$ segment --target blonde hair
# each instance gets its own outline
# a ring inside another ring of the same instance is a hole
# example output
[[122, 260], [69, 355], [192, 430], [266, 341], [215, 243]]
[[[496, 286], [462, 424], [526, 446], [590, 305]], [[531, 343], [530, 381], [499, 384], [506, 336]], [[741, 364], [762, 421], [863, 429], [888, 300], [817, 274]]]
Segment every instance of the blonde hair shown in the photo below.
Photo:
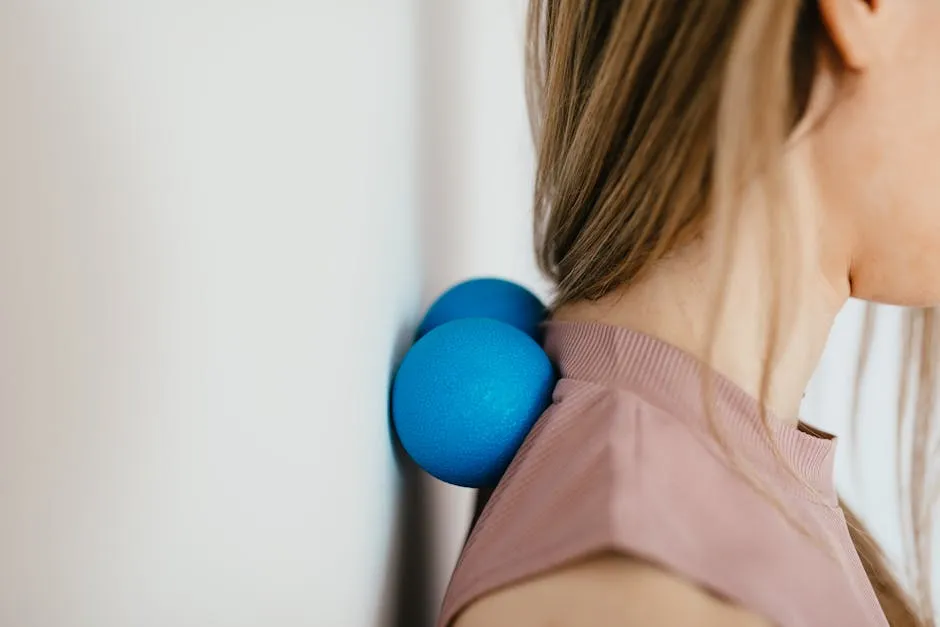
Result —
[[[713, 206], [741, 212], [740, 193], [759, 178], [767, 197], [778, 200], [768, 205], [776, 236], [768, 245], [776, 291], [775, 316], [786, 280], [780, 253], [792, 228], [780, 159], [787, 138], [806, 110], [820, 49], [829, 42], [815, 0], [774, 0], [770, 2], [731, 0], [531, 0], [529, 5], [528, 72], [529, 101], [538, 157], [534, 202], [536, 248], [541, 269], [556, 285], [555, 306], [599, 298], [638, 281], [665, 255], [699, 236]], [[931, 495], [927, 478], [927, 456], [935, 398], [937, 318], [930, 309], [911, 311], [906, 330], [898, 423], [900, 448], [906, 424], [915, 435], [905, 462], [910, 479], [905, 520], [917, 603], [904, 592], [876, 542], [850, 510], [844, 508], [853, 540], [891, 627], [933, 625], [929, 577]], [[760, 394], [766, 398], [780, 321], [774, 319], [768, 339]], [[917, 382], [912, 424], [905, 420], [908, 382]], [[862, 351], [857, 383], [862, 379], [868, 349]], [[712, 326], [713, 332], [722, 307], [719, 297]]]

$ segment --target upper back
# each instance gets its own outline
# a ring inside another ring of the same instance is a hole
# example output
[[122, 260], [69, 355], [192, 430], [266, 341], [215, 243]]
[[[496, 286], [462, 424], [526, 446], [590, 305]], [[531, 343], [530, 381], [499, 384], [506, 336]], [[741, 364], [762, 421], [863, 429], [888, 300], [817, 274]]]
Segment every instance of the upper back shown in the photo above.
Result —
[[[781, 469], [761, 429], [756, 402], [724, 378], [713, 377], [716, 404], [711, 423], [701, 410], [701, 365], [691, 357], [655, 339], [625, 329], [585, 323], [551, 323], [545, 347], [562, 372], [550, 409], [540, 418], [491, 498], [466, 544], [448, 589], [439, 626], [449, 625], [465, 609], [460, 627], [472, 627], [479, 614], [519, 606], [529, 618], [516, 616], [515, 626], [534, 619], [565, 598], [575, 607], [582, 594], [599, 595], [606, 588], [619, 616], [626, 602], [638, 611], [676, 611], [687, 603], [713, 603], [716, 613], [734, 606], [779, 625], [887, 625], [853, 546], [835, 496], [832, 475], [834, 439], [775, 422], [771, 432], [780, 456], [793, 467], [796, 476]], [[602, 570], [606, 585], [590, 591], [584, 582], [594, 580]], [[589, 561], [604, 552], [622, 556], [611, 561]], [[715, 436], [716, 431], [735, 454], [733, 462]], [[673, 597], [672, 607], [652, 602], [667, 595]], [[654, 582], [661, 595], [647, 594]]]

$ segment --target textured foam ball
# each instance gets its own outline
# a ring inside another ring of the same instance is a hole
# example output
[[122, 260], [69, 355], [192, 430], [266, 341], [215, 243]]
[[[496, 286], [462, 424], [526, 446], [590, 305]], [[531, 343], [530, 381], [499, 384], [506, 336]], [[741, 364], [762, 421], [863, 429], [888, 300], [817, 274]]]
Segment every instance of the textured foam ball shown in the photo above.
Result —
[[546, 309], [542, 302], [527, 289], [513, 282], [496, 278], [479, 278], [463, 282], [452, 287], [437, 299], [429, 309], [418, 329], [419, 338], [438, 326], [454, 320], [465, 318], [488, 318], [501, 321], [522, 331], [540, 342], [540, 325], [546, 315]]
[[416, 343], [406, 355], [396, 375], [392, 391], [392, 415], [395, 428], [404, 449], [428, 473], [447, 483], [468, 487], [481, 487], [495, 484], [512, 459], [533, 424], [549, 403], [554, 385], [554, 370], [547, 356], [531, 337], [511, 326], [491, 319], [469, 318], [447, 323], [434, 329]]

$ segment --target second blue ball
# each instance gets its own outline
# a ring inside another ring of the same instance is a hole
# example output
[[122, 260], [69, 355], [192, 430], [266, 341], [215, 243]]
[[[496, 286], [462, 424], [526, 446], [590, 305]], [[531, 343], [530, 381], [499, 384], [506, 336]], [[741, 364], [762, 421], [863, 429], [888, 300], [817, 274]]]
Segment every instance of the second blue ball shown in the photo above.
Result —
[[503, 322], [527, 334], [537, 342], [541, 341], [541, 326], [546, 314], [546, 307], [533, 293], [520, 285], [507, 280], [496, 278], [477, 278], [462, 282], [450, 288], [432, 304], [418, 328], [417, 337], [419, 338], [445, 323], [464, 318], [487, 318]]

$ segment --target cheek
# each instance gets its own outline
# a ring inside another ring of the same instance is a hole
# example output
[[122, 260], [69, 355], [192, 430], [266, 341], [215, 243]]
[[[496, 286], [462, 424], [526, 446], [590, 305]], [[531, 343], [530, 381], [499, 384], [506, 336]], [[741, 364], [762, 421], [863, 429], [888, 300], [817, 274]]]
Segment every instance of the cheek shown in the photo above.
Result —
[[884, 303], [917, 306], [929, 306], [940, 304], [940, 157], [940, 130], [925, 126], [899, 124], [897, 133], [882, 143], [880, 158], [867, 180], [860, 180], [849, 193], [851, 218], [857, 237], [853, 258], [853, 289], [855, 296]]
[[940, 226], [936, 217], [940, 212], [936, 211], [927, 218], [902, 213], [896, 214], [893, 220], [887, 214], [884, 220], [871, 221], [861, 235], [862, 243], [852, 265], [852, 295], [858, 298], [886, 304], [922, 307], [940, 305]]
[[914, 306], [940, 305], [940, 70], [940, 39], [926, 29], [919, 31], [916, 41], [899, 48], [897, 60], [883, 75], [870, 78], [860, 91], [842, 129], [843, 148], [853, 155], [842, 160], [847, 167], [841, 168], [840, 201], [846, 219], [856, 235], [852, 275], [854, 296], [883, 303]]

